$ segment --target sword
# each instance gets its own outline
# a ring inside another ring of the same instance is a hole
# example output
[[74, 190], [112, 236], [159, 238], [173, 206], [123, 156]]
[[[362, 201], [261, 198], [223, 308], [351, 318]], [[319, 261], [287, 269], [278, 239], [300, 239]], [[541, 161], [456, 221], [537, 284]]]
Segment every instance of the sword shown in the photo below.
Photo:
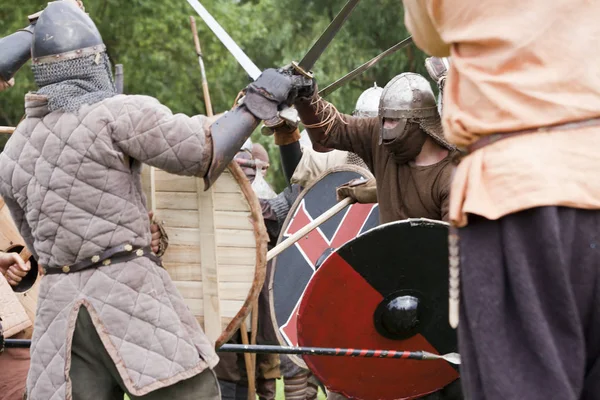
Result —
[[[425, 351], [380, 350], [337, 348], [307, 347], [292, 347], [269, 345], [256, 345], [224, 344], [216, 350], [222, 352], [245, 353], [268, 354], [289, 354], [319, 356], [339, 356], [369, 358], [407, 359], [416, 360], [444, 360], [452, 364], [460, 365], [461, 361], [459, 353], [451, 353], [440, 355]], [[4, 344], [6, 348], [29, 348], [31, 345], [31, 339], [6, 339]]]
[[337, 34], [360, 0], [349, 0], [343, 8], [331, 22], [324, 32], [317, 40], [299, 63], [293, 62], [291, 63], [297, 71], [306, 76], [312, 78], [310, 71], [316, 62]]
[[[312, 74], [309, 72], [324, 51], [328, 46], [339, 31], [360, 0], [349, 0], [340, 12], [339, 12], [326, 29], [309, 50], [299, 63], [292, 62], [293, 68], [301, 74], [312, 79]], [[218, 38], [232, 54], [253, 80], [257, 79], [261, 72], [251, 60], [201, 4], [196, 0], [187, 0]], [[299, 120], [296, 110], [288, 107], [281, 109], [279, 117], [293, 124], [297, 124]]]
[[261, 75], [261, 71], [244, 52], [204, 7], [196, 0], [187, 0], [188, 2], [195, 10], [217, 37], [231, 53], [246, 72], [254, 81]]
[[322, 97], [329, 95], [347, 82], [369, 69], [384, 58], [410, 45], [413, 41], [412, 36], [409, 37], [398, 43], [383, 52], [339, 79], [328, 86], [319, 91], [319, 95]]

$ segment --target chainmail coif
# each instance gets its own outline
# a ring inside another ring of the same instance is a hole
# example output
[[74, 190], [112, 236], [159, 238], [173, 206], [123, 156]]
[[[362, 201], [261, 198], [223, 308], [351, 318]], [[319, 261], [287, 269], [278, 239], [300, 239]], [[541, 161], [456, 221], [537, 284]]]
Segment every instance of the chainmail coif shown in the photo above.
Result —
[[107, 53], [103, 53], [57, 62], [42, 64], [34, 64], [32, 68], [36, 84], [41, 88], [35, 94], [48, 96], [48, 106], [50, 111], [62, 110], [68, 112], [76, 112], [83, 104], [94, 104], [117, 94], [116, 89], [112, 75], [110, 62]]

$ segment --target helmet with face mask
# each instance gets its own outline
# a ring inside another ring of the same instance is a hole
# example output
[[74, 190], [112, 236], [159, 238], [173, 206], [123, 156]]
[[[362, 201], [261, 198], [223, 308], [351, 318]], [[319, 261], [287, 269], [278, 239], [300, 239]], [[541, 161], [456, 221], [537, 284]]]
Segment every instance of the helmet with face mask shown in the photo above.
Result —
[[[421, 75], [414, 73], [402, 73], [391, 80], [385, 87], [380, 100], [379, 109], [379, 116], [381, 120], [380, 137], [379, 143], [387, 147], [394, 155], [398, 155], [397, 161], [404, 162], [417, 156], [426, 138], [423, 133], [428, 135], [440, 145], [451, 150], [455, 148], [444, 140], [441, 122], [437, 107], [436, 99], [429, 82]], [[385, 124], [385, 120], [393, 121], [389, 126]]]
[[36, 94], [45, 95], [48, 99], [48, 107], [50, 111], [61, 110], [75, 113], [83, 104], [94, 104], [117, 94], [105, 45], [95, 24], [75, 1], [55, 1], [49, 3], [37, 20], [31, 45], [32, 67], [35, 81], [39, 88]]
[[353, 116], [362, 117], [375, 117], [378, 115], [378, 111], [380, 99], [383, 92], [383, 88], [378, 87], [376, 82], [373, 87], [369, 88], [362, 93], [359, 97], [357, 101], [355, 109], [352, 114]]

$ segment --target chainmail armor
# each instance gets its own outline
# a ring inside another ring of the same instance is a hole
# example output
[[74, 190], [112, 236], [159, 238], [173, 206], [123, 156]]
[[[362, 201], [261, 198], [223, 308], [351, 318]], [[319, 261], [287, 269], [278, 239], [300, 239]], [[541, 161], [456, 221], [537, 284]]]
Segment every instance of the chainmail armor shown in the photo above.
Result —
[[34, 93], [48, 97], [48, 106], [50, 111], [62, 110], [68, 112], [75, 112], [85, 104], [95, 104], [107, 98], [117, 95], [117, 91], [112, 75], [110, 62], [107, 54], [105, 52], [97, 54], [63, 61], [32, 65], [35, 81], [40, 89]]
[[266, 201], [270, 204], [270, 205], [277, 218], [279, 229], [281, 229], [294, 202], [299, 195], [301, 191], [301, 187], [298, 185], [293, 185], [285, 188], [280, 194], [273, 198]]
[[352, 152], [348, 152], [347, 159], [347, 164], [356, 165], [366, 169], [369, 169], [365, 162], [356, 154]]

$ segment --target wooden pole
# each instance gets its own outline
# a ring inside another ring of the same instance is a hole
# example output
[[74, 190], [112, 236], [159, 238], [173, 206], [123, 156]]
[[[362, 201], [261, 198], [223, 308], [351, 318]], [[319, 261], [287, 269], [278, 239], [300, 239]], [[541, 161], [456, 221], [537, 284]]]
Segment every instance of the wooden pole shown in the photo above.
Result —
[[117, 91], [119, 94], [123, 94], [124, 90], [124, 81], [123, 66], [122, 64], [119, 64], [115, 65], [115, 84]]
[[14, 132], [15, 128], [15, 127], [4, 126], [0, 126], [0, 134], [11, 134]]
[[348, 197], [339, 202], [331, 208], [310, 223], [305, 226], [269, 251], [267, 254], [267, 261], [269, 261], [285, 250], [290, 247], [306, 235], [331, 218], [343, 210], [347, 206], [353, 203], [355, 201]]
[[190, 22], [194, 40], [195, 48], [198, 58], [202, 79], [202, 85], [206, 109], [207, 116], [209, 117], [213, 116], [213, 112], [209, 90], [203, 60], [196, 24], [194, 16], [190, 16]]

